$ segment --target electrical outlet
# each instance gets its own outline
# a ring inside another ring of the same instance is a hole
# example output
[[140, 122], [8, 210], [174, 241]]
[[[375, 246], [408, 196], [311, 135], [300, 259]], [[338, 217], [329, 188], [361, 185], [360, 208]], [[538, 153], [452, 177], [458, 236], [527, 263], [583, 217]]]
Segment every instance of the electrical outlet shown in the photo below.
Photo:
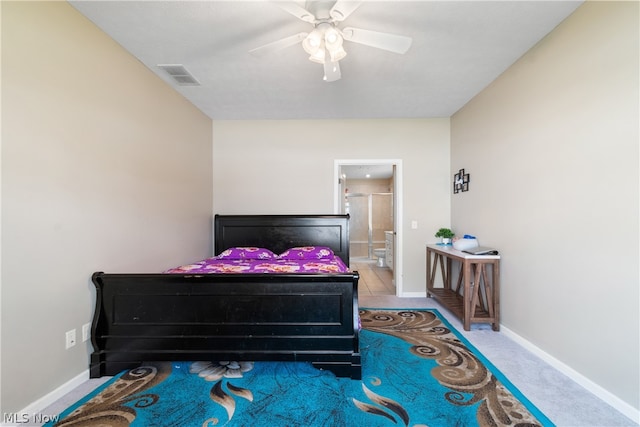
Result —
[[76, 345], [76, 331], [77, 330], [73, 329], [71, 330], [66, 332], [65, 336], [66, 340], [66, 349], [68, 349]]
[[90, 337], [90, 333], [91, 323], [87, 323], [82, 326], [82, 340], [83, 342], [87, 341]]

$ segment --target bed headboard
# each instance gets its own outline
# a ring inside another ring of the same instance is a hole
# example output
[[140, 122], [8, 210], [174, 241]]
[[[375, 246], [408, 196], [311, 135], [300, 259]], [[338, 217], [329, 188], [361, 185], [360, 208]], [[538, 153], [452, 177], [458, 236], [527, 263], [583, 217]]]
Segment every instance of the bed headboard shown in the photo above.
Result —
[[330, 248], [349, 266], [349, 215], [215, 215], [214, 222], [214, 254], [217, 255], [229, 247], [246, 246], [264, 247], [278, 254], [291, 247], [304, 246], [326, 246]]

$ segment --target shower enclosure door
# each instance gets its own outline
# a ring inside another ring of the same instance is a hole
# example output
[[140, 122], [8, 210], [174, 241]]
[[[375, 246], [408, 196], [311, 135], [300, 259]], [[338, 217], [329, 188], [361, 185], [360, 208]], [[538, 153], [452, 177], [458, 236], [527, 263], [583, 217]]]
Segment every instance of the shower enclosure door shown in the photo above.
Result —
[[366, 194], [357, 193], [347, 194], [345, 202], [345, 208], [344, 212], [350, 214], [350, 227], [349, 231], [350, 237], [350, 256], [356, 258], [370, 258], [372, 253], [369, 244], [370, 239], [369, 230], [369, 196]]
[[350, 252], [352, 257], [365, 257], [371, 259], [375, 258], [372, 250], [385, 247], [385, 231], [393, 231], [393, 193], [374, 193], [370, 194], [358, 193], [352, 193], [347, 195], [345, 202], [345, 213], [350, 213]]

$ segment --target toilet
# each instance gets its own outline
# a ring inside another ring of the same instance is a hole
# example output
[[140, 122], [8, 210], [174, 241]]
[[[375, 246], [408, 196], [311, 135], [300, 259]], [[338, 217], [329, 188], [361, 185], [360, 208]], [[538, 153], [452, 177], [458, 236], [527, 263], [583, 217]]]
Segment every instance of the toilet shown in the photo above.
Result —
[[386, 249], [384, 248], [380, 248], [378, 249], [374, 249], [373, 251], [375, 256], [378, 257], [377, 264], [378, 267], [385, 267], [386, 255]]

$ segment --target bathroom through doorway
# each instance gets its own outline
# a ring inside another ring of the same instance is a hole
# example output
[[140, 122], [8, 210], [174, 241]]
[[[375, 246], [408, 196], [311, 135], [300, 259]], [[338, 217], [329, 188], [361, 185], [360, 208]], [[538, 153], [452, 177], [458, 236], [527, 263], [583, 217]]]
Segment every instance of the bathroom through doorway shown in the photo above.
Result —
[[374, 295], [400, 295], [402, 287], [401, 278], [401, 236], [399, 222], [401, 207], [401, 162], [397, 160], [336, 160], [335, 168], [337, 180], [335, 213], [350, 214], [349, 232], [350, 236], [350, 264], [367, 271], [367, 275], [361, 274], [360, 292], [370, 292]]

